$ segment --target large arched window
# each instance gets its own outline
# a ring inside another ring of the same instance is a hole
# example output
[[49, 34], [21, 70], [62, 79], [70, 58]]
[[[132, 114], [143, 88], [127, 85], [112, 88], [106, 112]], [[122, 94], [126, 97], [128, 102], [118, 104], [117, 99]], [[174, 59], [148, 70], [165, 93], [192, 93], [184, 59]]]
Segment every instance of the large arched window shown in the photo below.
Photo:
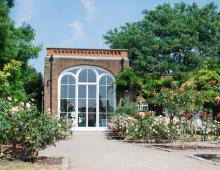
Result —
[[100, 128], [104, 127], [106, 128], [111, 114], [113, 113], [116, 104], [115, 95], [115, 90], [114, 77], [111, 73], [104, 69], [92, 66], [77, 66], [66, 70], [62, 72], [60, 76], [59, 87], [60, 91], [59, 96], [59, 108], [60, 108], [59, 112], [61, 117], [67, 116], [69, 119], [73, 117], [77, 120], [77, 127], [88, 127], [86, 128], [100, 127]]

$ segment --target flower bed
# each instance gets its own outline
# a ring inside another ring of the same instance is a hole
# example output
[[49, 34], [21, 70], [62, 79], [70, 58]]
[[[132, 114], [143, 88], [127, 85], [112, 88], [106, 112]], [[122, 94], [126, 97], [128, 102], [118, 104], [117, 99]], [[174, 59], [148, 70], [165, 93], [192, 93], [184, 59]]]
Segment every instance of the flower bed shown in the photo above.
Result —
[[175, 117], [171, 120], [169, 117], [163, 116], [153, 116], [155, 115], [149, 112], [144, 113], [142, 112], [137, 114], [129, 115], [123, 115], [117, 114], [112, 117], [111, 123], [109, 127], [112, 131], [113, 134], [118, 136], [126, 140], [131, 141], [156, 142], [156, 143], [167, 142], [172, 142], [176, 140], [179, 140], [184, 142], [189, 141], [201, 141], [214, 140], [218, 140], [220, 133], [220, 123], [216, 121], [212, 121], [208, 119], [203, 119], [201, 125], [198, 126], [192, 119], [187, 119], [184, 117], [179, 118]]

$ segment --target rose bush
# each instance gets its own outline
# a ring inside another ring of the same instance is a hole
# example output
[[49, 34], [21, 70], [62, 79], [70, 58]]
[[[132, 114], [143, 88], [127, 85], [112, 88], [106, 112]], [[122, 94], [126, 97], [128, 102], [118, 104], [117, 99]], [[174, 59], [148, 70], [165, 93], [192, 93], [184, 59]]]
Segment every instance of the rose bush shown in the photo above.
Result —
[[5, 144], [12, 145], [13, 156], [16, 157], [17, 155], [17, 147], [21, 148], [21, 157], [26, 158], [33, 156], [38, 150], [43, 148], [49, 144], [54, 144], [56, 141], [64, 138], [70, 133], [69, 126], [65, 120], [62, 120], [51, 114], [44, 114], [40, 113], [34, 105], [30, 102], [20, 102], [16, 100], [12, 100], [10, 97], [6, 99], [0, 99], [0, 144]]
[[125, 140], [134, 141], [154, 142], [159, 143], [166, 141], [181, 140], [182, 145], [184, 148], [184, 143], [188, 140], [192, 140], [194, 135], [200, 135], [202, 140], [217, 140], [220, 134], [220, 122], [207, 120], [203, 120], [201, 126], [197, 126], [193, 120], [194, 119], [188, 119], [183, 116], [180, 118], [174, 117], [171, 124], [170, 117], [164, 116], [155, 116], [152, 114], [146, 114], [140, 113], [138, 117], [136, 114], [130, 115], [120, 115], [116, 114], [116, 115], [112, 117], [110, 129], [112, 129], [113, 133], [125, 139]]
[[[170, 126], [170, 122], [168, 117], [159, 116], [155, 116], [151, 114], [147, 114], [144, 116], [128, 116], [117, 115], [113, 116], [109, 127], [115, 135], [117, 135], [127, 140], [142, 140], [146, 142], [151, 142], [153, 141], [158, 143], [169, 139], [172, 130], [172, 134], [174, 134], [176, 138], [179, 134], [178, 127], [179, 126], [179, 122], [177, 118], [175, 117], [171, 129]], [[171, 131], [169, 130], [172, 129]]]

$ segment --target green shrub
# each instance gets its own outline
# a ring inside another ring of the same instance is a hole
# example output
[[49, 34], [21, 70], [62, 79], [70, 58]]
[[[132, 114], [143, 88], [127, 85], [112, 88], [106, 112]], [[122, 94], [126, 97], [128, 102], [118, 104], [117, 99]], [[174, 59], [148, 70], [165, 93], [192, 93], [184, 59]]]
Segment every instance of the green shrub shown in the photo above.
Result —
[[21, 156], [25, 158], [33, 156], [36, 152], [44, 147], [49, 144], [54, 144], [58, 140], [65, 138], [69, 133], [69, 126], [65, 120], [61, 120], [55, 116], [50, 114], [43, 114], [39, 112], [35, 106], [28, 102], [27, 103], [19, 102], [15, 100], [10, 100], [0, 99], [0, 144], [4, 143], [11, 144], [13, 149], [13, 156], [16, 157], [16, 146], [21, 147]]
[[130, 102], [127, 100], [124, 101], [122, 106], [118, 106], [115, 111], [116, 114], [122, 115], [126, 114], [127, 115], [131, 115], [137, 112], [137, 108], [136, 103], [132, 102]]

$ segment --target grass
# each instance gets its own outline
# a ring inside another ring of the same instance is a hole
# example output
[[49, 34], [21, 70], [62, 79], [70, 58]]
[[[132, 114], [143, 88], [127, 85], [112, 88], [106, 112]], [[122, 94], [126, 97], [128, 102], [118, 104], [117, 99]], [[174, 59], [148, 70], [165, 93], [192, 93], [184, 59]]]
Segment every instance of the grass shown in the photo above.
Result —
[[35, 163], [31, 163], [19, 161], [14, 161], [0, 160], [0, 170], [62, 170], [61, 166], [59, 165], [43, 165]]

